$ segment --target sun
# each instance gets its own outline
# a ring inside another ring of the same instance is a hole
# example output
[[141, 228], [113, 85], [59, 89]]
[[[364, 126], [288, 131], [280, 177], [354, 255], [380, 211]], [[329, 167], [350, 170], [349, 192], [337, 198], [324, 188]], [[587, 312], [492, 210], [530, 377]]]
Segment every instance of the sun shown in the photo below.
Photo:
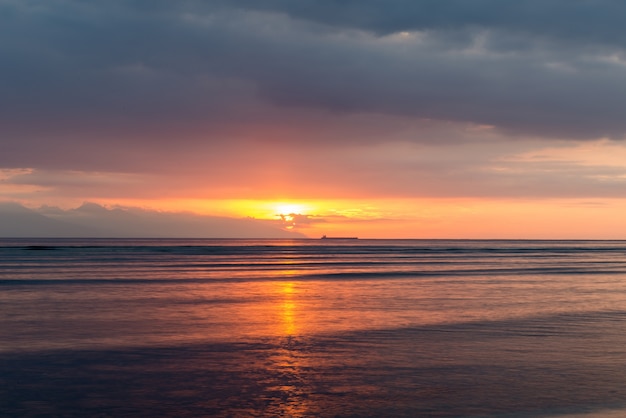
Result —
[[308, 211], [309, 211], [309, 207], [307, 205], [299, 203], [291, 203], [280, 202], [272, 204], [272, 208], [277, 216], [284, 215], [299, 214], [303, 214]]

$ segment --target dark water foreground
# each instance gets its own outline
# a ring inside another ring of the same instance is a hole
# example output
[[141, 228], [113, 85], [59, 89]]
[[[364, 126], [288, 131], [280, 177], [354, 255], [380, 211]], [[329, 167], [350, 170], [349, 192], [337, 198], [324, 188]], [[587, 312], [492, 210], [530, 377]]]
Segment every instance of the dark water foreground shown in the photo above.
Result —
[[[322, 337], [292, 338], [244, 343], [222, 343], [114, 350], [70, 350], [4, 355], [0, 364], [0, 408], [6, 416], [62, 416], [66, 417], [149, 416], [422, 416], [445, 417], [488, 416], [552, 416], [585, 412], [608, 417], [607, 409], [626, 408], [626, 318], [622, 315], [605, 314], [592, 316], [556, 316], [517, 321], [483, 322], [444, 326], [356, 332]], [[611, 328], [613, 333], [597, 332]]]
[[186, 240], [0, 240], [0, 417], [580, 417], [626, 417], [626, 241], [370, 241], [321, 243], [317, 240], [290, 241]]

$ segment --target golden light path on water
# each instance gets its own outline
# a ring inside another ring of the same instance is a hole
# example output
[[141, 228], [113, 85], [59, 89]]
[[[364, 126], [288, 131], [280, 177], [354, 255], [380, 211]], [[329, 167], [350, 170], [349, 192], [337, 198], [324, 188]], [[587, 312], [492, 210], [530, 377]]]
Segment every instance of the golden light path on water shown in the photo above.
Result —
[[282, 305], [282, 315], [284, 331], [283, 332], [285, 336], [291, 336], [297, 334], [298, 330], [296, 313], [297, 306], [294, 299], [295, 285], [292, 281], [278, 284], [281, 286], [280, 291], [284, 294], [284, 299]]
[[[282, 400], [273, 412], [278, 416], [294, 417], [309, 416], [311, 404], [309, 383], [306, 376], [302, 372], [313, 360], [296, 347], [298, 343], [298, 336], [302, 331], [302, 323], [303, 319], [297, 300], [298, 287], [296, 282], [291, 281], [273, 283], [278, 296], [273, 308], [277, 318], [275, 332], [283, 341], [275, 352], [272, 361], [268, 363], [269, 369], [282, 378], [274, 389]], [[287, 277], [294, 274], [294, 270], [284, 270], [280, 272]]]

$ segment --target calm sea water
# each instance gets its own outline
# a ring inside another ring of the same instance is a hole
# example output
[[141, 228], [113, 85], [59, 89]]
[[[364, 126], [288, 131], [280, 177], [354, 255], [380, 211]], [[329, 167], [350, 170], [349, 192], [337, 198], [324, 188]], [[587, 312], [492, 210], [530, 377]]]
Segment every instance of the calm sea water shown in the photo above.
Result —
[[0, 416], [189, 416], [294, 416], [557, 417], [626, 417], [626, 242], [614, 241], [241, 240], [0, 240]]

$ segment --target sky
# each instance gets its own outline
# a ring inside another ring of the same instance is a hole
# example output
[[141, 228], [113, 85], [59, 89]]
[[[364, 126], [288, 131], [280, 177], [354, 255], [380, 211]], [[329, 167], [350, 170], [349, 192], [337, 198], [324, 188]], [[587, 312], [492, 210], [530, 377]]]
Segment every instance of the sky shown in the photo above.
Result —
[[69, 213], [87, 202], [107, 209], [163, 213], [184, 212], [215, 217], [253, 220], [308, 237], [347, 235], [368, 238], [580, 238], [603, 239], [626, 238], [626, 103], [626, 2], [619, 0], [207, 0], [0, 0], [0, 200], [39, 211], [53, 206]]

